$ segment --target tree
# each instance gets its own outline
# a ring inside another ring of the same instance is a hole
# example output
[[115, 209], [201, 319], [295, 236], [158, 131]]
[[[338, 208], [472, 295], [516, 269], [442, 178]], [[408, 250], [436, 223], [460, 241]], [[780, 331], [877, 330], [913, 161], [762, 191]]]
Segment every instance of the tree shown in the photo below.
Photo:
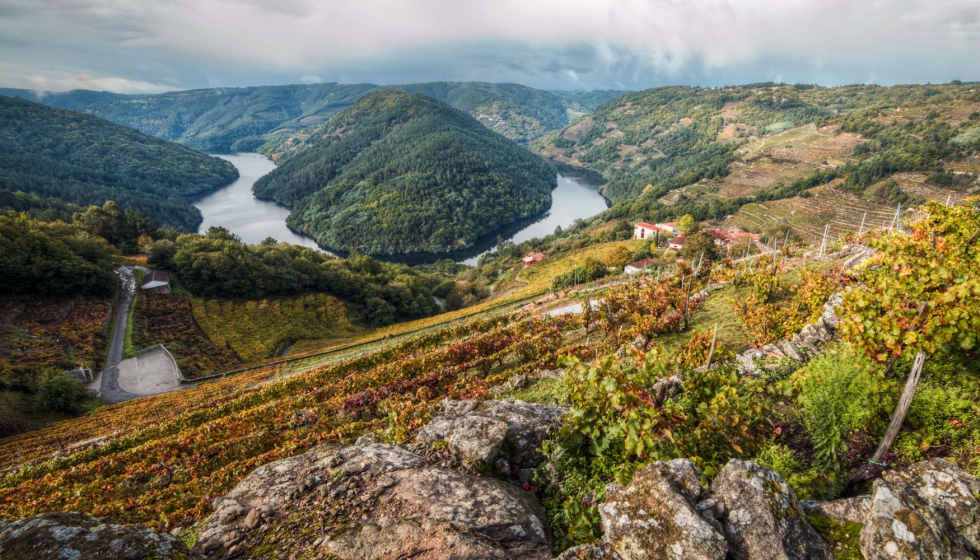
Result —
[[633, 254], [624, 246], [621, 245], [617, 247], [606, 257], [605, 262], [607, 266], [621, 268], [633, 261]]
[[706, 233], [699, 232], [688, 236], [684, 245], [680, 252], [682, 256], [688, 259], [699, 259], [703, 252], [704, 258], [710, 261], [717, 260], [718, 256], [717, 248], [712, 237]]
[[688, 214], [685, 214], [678, 220], [677, 225], [678, 229], [684, 234], [689, 234], [693, 233], [697, 231], [696, 223], [692, 215]]

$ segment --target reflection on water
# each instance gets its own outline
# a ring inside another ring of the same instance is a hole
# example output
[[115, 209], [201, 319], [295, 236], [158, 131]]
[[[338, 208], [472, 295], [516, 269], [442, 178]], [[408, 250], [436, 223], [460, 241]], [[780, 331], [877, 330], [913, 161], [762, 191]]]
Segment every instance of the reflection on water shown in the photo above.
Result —
[[[257, 244], [267, 237], [292, 244], [318, 248], [313, 238], [290, 231], [285, 222], [291, 210], [270, 202], [257, 199], [252, 195], [252, 186], [257, 179], [273, 170], [276, 165], [263, 155], [251, 153], [218, 156], [233, 163], [240, 173], [240, 178], [230, 185], [194, 203], [202, 212], [204, 219], [199, 231], [204, 234], [210, 226], [223, 226], [249, 244]], [[584, 177], [570, 174], [557, 176], [557, 187], [552, 192], [552, 208], [542, 215], [515, 223], [481, 239], [469, 250], [445, 254], [426, 253], [378, 257], [386, 260], [415, 264], [448, 258], [471, 265], [476, 264], [478, 257], [496, 246], [498, 235], [504, 239], [517, 243], [552, 234], [557, 227], [567, 228], [577, 220], [592, 217], [609, 207], [595, 186]]]
[[247, 244], [257, 244], [266, 238], [271, 236], [278, 241], [320, 249], [312, 238], [295, 233], [288, 228], [284, 221], [291, 211], [287, 208], [255, 198], [252, 193], [252, 186], [255, 181], [275, 168], [275, 164], [263, 155], [254, 153], [237, 154], [216, 156], [231, 162], [239, 170], [240, 178], [230, 185], [205, 197], [194, 203], [202, 212], [204, 219], [199, 230], [203, 235], [210, 226], [222, 226], [238, 236]]

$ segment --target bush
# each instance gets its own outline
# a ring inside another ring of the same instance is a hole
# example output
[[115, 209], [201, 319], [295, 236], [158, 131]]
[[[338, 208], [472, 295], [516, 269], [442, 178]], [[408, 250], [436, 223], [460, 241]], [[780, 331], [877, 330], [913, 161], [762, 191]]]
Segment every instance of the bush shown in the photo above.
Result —
[[29, 425], [21, 412], [18, 408], [14, 397], [7, 393], [0, 393], [0, 438], [12, 436], [28, 430]]
[[40, 375], [34, 382], [35, 408], [40, 411], [65, 412], [69, 413], [76, 412], [84, 400], [94, 397], [94, 393], [78, 382], [66, 372], [49, 372]]
[[583, 265], [555, 276], [552, 281], [551, 288], [556, 290], [579, 284], [590, 282], [601, 278], [607, 274], [607, 270], [604, 264], [593, 258], [588, 257]]
[[882, 370], [862, 354], [847, 346], [836, 352], [827, 353], [814, 360], [794, 375], [793, 380], [799, 393], [800, 419], [813, 441], [815, 448], [813, 466], [825, 473], [837, 473], [840, 467], [840, 454], [846, 452], [845, 439], [857, 430], [879, 427], [881, 418], [886, 418], [893, 405], [889, 384], [885, 380]]
[[756, 463], [781, 475], [784, 479], [789, 480], [792, 475], [799, 470], [801, 466], [798, 457], [794, 451], [783, 445], [773, 443], [765, 448], [755, 459]]

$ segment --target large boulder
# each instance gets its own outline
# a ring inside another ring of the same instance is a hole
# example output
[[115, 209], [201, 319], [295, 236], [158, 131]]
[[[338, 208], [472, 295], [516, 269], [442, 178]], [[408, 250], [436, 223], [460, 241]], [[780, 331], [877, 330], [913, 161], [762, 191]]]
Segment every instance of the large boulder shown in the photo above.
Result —
[[613, 546], [609, 543], [605, 542], [575, 546], [565, 551], [558, 556], [555, 560], [623, 560], [615, 551]]
[[861, 549], [867, 560], [892, 559], [973, 559], [980, 549], [980, 480], [941, 458], [918, 463], [899, 471], [888, 471], [874, 483], [869, 518], [861, 533]]
[[251, 556], [325, 556], [345, 559], [408, 558], [427, 560], [462, 558], [508, 558], [527, 559], [550, 558], [550, 542], [539, 505], [530, 494], [502, 481], [435, 467], [424, 458], [400, 447], [373, 443], [344, 447], [323, 447], [258, 468], [216, 504], [215, 513], [205, 522], [196, 549], [209, 556], [224, 557], [245, 553]]
[[443, 413], [435, 418], [416, 435], [416, 443], [430, 446], [443, 441], [449, 449], [465, 460], [492, 463], [498, 456], [506, 443], [512, 455], [506, 459], [517, 469], [535, 467], [541, 459], [537, 450], [550, 433], [561, 426], [561, 417], [567, 410], [558, 406], [531, 404], [513, 399], [482, 401], [460, 401], [446, 400], [442, 402]]
[[45, 513], [28, 518], [0, 521], [0, 558], [6, 559], [67, 560], [135, 560], [149, 558], [164, 560], [186, 560], [200, 557], [189, 551], [184, 543], [175, 537], [140, 526], [117, 524], [108, 520], [71, 512]]
[[831, 549], [808, 522], [794, 492], [781, 476], [752, 462], [733, 459], [729, 461], [712, 482], [709, 495], [710, 500], [719, 499], [724, 503], [725, 511], [721, 521], [730, 547], [730, 556], [738, 560], [753, 560], [763, 558], [777, 560], [799, 560], [816, 559], [831, 560], [833, 556]]
[[723, 535], [696, 510], [696, 503], [701, 494], [698, 474], [693, 464], [687, 460], [675, 460], [667, 462], [658, 462], [644, 467], [637, 471], [627, 487], [609, 486], [606, 501], [599, 508], [605, 540], [622, 560], [659, 559], [707, 559], [722, 560], [726, 555], [728, 546]]

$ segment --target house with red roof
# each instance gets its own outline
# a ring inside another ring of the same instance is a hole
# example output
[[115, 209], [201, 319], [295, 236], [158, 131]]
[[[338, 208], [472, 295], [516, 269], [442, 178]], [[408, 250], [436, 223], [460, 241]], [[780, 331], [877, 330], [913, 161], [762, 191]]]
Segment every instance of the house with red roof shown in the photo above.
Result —
[[536, 252], [523, 257], [524, 268], [529, 267], [533, 264], [541, 261], [547, 258], [547, 254]]

